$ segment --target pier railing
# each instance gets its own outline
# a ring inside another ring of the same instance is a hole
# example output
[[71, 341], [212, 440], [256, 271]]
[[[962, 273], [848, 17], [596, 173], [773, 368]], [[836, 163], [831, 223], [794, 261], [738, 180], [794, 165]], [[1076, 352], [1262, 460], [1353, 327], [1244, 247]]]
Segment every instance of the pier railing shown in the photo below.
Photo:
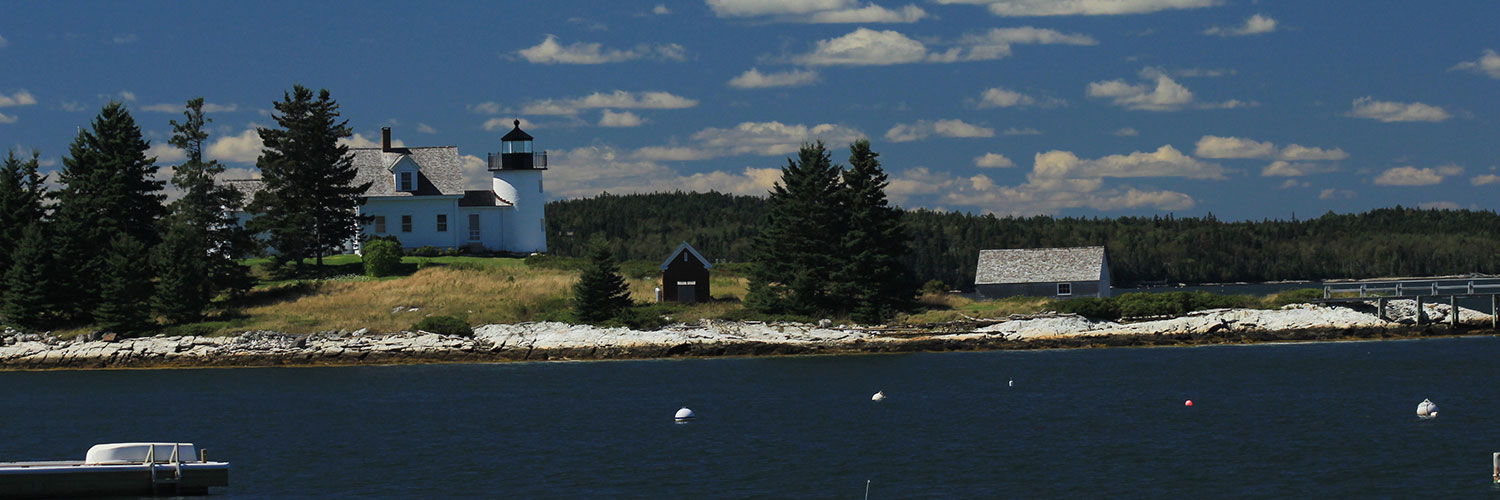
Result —
[[[1371, 281], [1342, 284], [1324, 283], [1324, 299], [1332, 299], [1335, 293], [1358, 293], [1358, 297], [1402, 297], [1468, 295], [1488, 294], [1500, 292], [1500, 283], [1476, 283], [1475, 279], [1465, 280], [1417, 280], [1395, 281]], [[1416, 285], [1413, 281], [1421, 283], [1431, 282], [1425, 285]]]

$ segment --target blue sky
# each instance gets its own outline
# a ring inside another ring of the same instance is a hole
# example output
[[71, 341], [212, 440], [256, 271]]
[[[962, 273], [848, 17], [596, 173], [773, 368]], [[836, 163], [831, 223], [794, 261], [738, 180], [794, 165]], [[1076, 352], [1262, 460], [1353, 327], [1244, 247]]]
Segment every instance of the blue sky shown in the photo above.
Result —
[[75, 133], [111, 99], [128, 103], [164, 166], [182, 158], [165, 141], [185, 99], [204, 96], [213, 120], [210, 154], [228, 163], [233, 177], [252, 177], [259, 145], [253, 127], [271, 125], [270, 105], [295, 83], [330, 90], [356, 133], [355, 145], [375, 143], [385, 125], [404, 146], [457, 145], [468, 158], [473, 185], [484, 186], [483, 160], [516, 118], [550, 156], [547, 189], [556, 198], [681, 189], [763, 195], [802, 140], [822, 139], [842, 164], [852, 139], [870, 137], [893, 181], [888, 192], [899, 205], [984, 213], [1086, 216], [1212, 213], [1222, 219], [1291, 218], [1396, 205], [1494, 210], [1500, 183], [1500, 57], [1499, 2], [1155, 0], [709, 0], [702, 2], [267, 2], [26, 2], [7, 4], [0, 19], [0, 145], [40, 150], [47, 169], [55, 169]]

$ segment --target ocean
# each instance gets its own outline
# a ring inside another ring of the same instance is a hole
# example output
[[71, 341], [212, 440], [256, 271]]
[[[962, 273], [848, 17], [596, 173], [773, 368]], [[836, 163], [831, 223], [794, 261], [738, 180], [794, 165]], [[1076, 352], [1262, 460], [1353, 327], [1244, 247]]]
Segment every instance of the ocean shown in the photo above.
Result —
[[[1471, 337], [1394, 341], [750, 358], [301, 368], [0, 372], [5, 404], [0, 411], [0, 461], [80, 459], [92, 443], [151, 440], [194, 442], [212, 459], [232, 462], [231, 485], [214, 498], [865, 498], [875, 499], [948, 498], [1496, 498], [1500, 491], [1491, 481], [1491, 453], [1499, 451], [1500, 337]], [[1414, 409], [1426, 397], [1440, 405], [1439, 418], [1419, 421]], [[671, 417], [681, 406], [695, 410], [696, 421], [676, 424]], [[871, 402], [878, 390], [889, 399]]]

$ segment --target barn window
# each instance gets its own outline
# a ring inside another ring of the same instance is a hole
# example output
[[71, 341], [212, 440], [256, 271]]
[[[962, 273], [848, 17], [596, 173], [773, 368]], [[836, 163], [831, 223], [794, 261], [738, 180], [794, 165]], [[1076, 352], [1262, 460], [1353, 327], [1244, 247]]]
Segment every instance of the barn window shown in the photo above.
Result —
[[1071, 283], [1058, 283], [1057, 286], [1057, 295], [1062, 296], [1067, 295], [1071, 295]]

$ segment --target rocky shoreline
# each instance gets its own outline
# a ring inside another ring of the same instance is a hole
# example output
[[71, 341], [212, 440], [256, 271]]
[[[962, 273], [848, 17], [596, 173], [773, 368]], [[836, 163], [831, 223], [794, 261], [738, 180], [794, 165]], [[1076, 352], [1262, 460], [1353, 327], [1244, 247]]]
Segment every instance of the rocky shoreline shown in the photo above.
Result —
[[64, 341], [53, 337], [9, 331], [0, 334], [0, 370], [361, 365], [432, 363], [623, 359], [944, 351], [1174, 345], [1398, 338], [1458, 335], [1495, 335], [1488, 314], [1461, 308], [1461, 327], [1448, 327], [1449, 309], [1445, 304], [1426, 304], [1423, 325], [1416, 325], [1414, 301], [1393, 301], [1386, 318], [1375, 317], [1373, 306], [1332, 307], [1299, 303], [1279, 310], [1226, 309], [1197, 312], [1179, 317], [1125, 324], [1049, 313], [915, 329], [834, 327], [803, 324], [707, 321], [695, 324], [677, 324], [653, 332], [547, 322], [480, 326], [472, 338], [421, 332], [374, 334], [365, 331], [304, 334], [250, 332], [224, 337], [148, 337], [113, 341], [82, 339]]

